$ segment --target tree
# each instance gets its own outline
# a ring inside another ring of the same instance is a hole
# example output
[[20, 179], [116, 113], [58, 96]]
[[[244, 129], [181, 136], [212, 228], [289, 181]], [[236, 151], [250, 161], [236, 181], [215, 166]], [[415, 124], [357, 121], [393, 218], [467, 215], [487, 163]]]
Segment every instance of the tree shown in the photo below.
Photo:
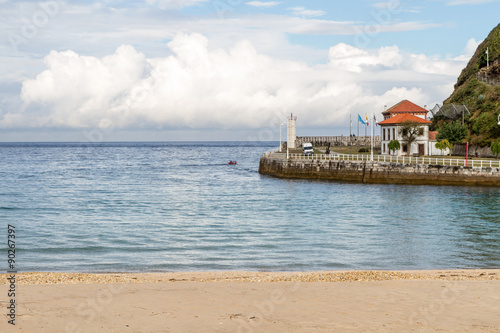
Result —
[[495, 154], [497, 158], [500, 153], [500, 143], [498, 140], [494, 142], [492, 142], [491, 146], [491, 150], [493, 154]]
[[420, 123], [416, 122], [408, 121], [404, 122], [403, 121], [401, 128], [399, 129], [399, 133], [402, 137], [404, 141], [407, 148], [407, 154], [409, 155], [411, 151], [411, 147], [412, 143], [416, 140], [419, 135], [423, 135], [423, 128], [422, 128]]
[[453, 145], [460, 142], [466, 138], [468, 133], [466, 126], [462, 125], [458, 119], [457, 121], [449, 123], [444, 123], [438, 130], [438, 134], [436, 138], [439, 141], [446, 139]]
[[445, 139], [441, 141], [436, 143], [435, 146], [438, 149], [442, 152], [448, 148], [451, 154], [451, 148], [452, 150], [453, 146], [447, 139]]
[[388, 145], [388, 149], [393, 152], [400, 149], [400, 144], [398, 140], [391, 140]]

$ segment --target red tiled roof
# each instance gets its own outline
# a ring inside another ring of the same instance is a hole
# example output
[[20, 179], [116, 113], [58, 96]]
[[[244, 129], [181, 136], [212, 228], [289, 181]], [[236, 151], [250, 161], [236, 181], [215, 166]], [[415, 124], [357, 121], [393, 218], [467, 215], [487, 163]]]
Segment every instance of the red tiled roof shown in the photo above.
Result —
[[438, 131], [429, 131], [429, 140], [432, 141], [436, 141], [436, 136], [437, 138]]
[[378, 123], [380, 125], [400, 124], [406, 122], [413, 122], [425, 124], [431, 124], [432, 122], [413, 115], [411, 114], [405, 113], [403, 114], [399, 114], [395, 116]]
[[429, 111], [407, 100], [403, 100], [382, 113], [382, 114], [397, 113], [402, 113], [421, 112], [427, 112]]

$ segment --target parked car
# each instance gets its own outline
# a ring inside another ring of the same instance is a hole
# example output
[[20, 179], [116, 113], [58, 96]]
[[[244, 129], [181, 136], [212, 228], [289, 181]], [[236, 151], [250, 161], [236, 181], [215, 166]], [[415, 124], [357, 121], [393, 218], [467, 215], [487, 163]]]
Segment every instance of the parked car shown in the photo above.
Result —
[[310, 143], [303, 143], [303, 154], [306, 155], [312, 155], [314, 154], [314, 150], [312, 144]]

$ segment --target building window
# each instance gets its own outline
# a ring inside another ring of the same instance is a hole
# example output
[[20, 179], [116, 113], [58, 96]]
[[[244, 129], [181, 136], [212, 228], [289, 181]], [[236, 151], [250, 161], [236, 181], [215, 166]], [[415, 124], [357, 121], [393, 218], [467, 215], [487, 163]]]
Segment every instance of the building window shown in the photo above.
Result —
[[424, 128], [420, 127], [422, 128], [419, 128], [419, 130], [418, 134], [419, 136], [423, 136], [424, 134]]
[[403, 146], [403, 152], [406, 153], [407, 153], [408, 149], [408, 147], [405, 143]]
[[391, 138], [390, 133], [390, 129], [388, 129], [388, 139], [390, 142]]
[[384, 127], [383, 132], [383, 139], [385, 142], [386, 138], [386, 131]]
[[392, 134], [394, 140], [395, 138], [396, 140], [395, 132], [395, 128], [393, 128], [393, 134], [392, 132], [393, 136]]
[[[383, 153], [386, 153], [386, 145], [384, 142], [383, 147]], [[384, 132], [385, 132], [385, 131], [384, 130]]]

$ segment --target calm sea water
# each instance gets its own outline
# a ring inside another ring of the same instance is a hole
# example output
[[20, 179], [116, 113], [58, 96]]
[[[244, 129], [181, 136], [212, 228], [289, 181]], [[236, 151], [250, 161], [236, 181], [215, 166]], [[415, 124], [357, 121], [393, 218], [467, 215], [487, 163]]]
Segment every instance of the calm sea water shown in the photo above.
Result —
[[[0, 267], [7, 271], [7, 224], [16, 225], [17, 269], [23, 271], [62, 271], [107, 272], [234, 270], [267, 270], [274, 271], [370, 269], [500, 268], [500, 189], [466, 187], [373, 185], [299, 180], [282, 180], [257, 174], [260, 155], [278, 144], [272, 143], [211, 142], [193, 143], [171, 142], [167, 143], [35, 144], [0, 144], [0, 221], [3, 231], [0, 235], [4, 258]], [[226, 165], [231, 158], [239, 161], [237, 166]]]

